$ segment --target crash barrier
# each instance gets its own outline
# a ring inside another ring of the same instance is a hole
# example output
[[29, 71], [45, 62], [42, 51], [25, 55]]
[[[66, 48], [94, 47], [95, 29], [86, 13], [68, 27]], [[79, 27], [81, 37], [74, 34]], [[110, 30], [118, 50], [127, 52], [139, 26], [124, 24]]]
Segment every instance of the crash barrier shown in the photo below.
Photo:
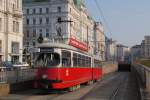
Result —
[[145, 100], [145, 98], [148, 99], [150, 99], [150, 68], [146, 66], [139, 64], [132, 64], [132, 67], [135, 72], [136, 72], [136, 76], [137, 76], [141, 84], [142, 88], [141, 90], [142, 94], [142, 98]]

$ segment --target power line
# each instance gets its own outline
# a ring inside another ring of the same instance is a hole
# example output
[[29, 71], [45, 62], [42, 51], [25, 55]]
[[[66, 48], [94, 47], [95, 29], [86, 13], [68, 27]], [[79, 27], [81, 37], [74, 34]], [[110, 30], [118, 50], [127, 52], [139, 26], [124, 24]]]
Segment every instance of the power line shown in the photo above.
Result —
[[[97, 0], [94, 0], [99, 12], [99, 14], [102, 18], [104, 22], [107, 29], [111, 36], [112, 38], [112, 33], [108, 24], [106, 20], [102, 10]], [[100, 1], [101, 0], [99, 0], [99, 1]]]

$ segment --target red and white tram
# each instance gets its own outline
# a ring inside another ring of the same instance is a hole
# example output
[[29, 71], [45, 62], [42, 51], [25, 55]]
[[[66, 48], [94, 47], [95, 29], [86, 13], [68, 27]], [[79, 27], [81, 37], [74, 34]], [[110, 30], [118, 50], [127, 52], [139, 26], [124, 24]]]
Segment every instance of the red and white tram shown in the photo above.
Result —
[[95, 59], [91, 56], [71, 46], [63, 44], [53, 43], [44, 43], [46, 44], [42, 44], [37, 48], [39, 49], [37, 53], [36, 51], [36, 55], [35, 66], [37, 69], [36, 79], [34, 83], [35, 88], [43, 88], [62, 89], [67, 89], [65, 88], [73, 89], [74, 87], [78, 87], [81, 85], [79, 84], [87, 83], [99, 80], [102, 76], [102, 70], [101, 65], [99, 60]]

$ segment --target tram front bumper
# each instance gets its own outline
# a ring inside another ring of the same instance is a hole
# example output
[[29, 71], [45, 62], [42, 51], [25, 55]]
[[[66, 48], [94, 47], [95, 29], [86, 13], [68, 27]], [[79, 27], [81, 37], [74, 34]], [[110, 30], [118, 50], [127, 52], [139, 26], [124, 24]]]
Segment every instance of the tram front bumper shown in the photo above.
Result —
[[63, 81], [61, 80], [52, 80], [42, 79], [40, 80], [35, 80], [35, 84], [36, 84], [35, 88], [42, 88], [46, 89], [53, 88], [52, 85], [52, 84], [57, 83], [61, 83]]

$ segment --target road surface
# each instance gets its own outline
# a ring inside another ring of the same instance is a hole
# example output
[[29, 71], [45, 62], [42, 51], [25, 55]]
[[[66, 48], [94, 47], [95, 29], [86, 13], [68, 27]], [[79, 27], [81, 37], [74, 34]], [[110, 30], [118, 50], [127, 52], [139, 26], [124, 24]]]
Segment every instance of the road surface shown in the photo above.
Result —
[[14, 94], [10, 94], [9, 96], [5, 97], [0, 97], [0, 100], [140, 100], [140, 98], [136, 81], [133, 75], [129, 72], [117, 72], [115, 73], [114, 73], [104, 76], [102, 80], [98, 82], [91, 85], [85, 86], [83, 85], [80, 89], [73, 92], [61, 91], [50, 91], [50, 92], [38, 90], [30, 90], [21, 92]]

